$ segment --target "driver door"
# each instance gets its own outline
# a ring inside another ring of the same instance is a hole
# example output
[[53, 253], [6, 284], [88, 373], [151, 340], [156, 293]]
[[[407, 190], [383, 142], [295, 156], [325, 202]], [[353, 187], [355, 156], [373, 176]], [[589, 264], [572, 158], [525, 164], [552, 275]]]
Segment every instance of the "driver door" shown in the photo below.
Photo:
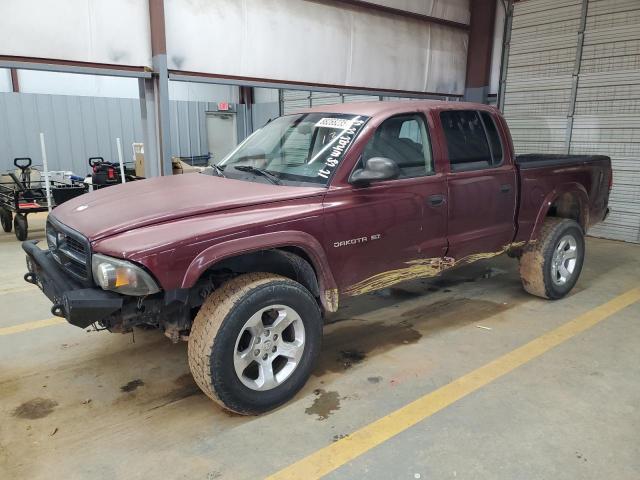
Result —
[[348, 295], [360, 294], [390, 286], [400, 281], [429, 275], [445, 254], [447, 246], [446, 234], [447, 212], [445, 203], [446, 183], [444, 176], [435, 172], [426, 122], [423, 114], [411, 113], [389, 118], [380, 125], [365, 148], [358, 168], [362, 168], [368, 158], [385, 157], [395, 160], [400, 170], [399, 178], [376, 182], [369, 185], [329, 191], [325, 198], [326, 251], [336, 280], [342, 293]]

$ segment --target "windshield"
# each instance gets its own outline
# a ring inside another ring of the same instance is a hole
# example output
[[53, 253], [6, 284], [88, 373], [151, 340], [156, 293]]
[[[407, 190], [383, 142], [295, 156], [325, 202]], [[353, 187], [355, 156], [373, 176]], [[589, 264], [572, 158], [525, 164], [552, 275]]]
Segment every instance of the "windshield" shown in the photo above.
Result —
[[343, 159], [346, 152], [369, 117], [358, 115], [322, 113], [306, 113], [280, 117], [269, 123], [249, 137], [218, 164], [226, 177], [236, 178], [290, 185], [327, 185], [331, 175]]

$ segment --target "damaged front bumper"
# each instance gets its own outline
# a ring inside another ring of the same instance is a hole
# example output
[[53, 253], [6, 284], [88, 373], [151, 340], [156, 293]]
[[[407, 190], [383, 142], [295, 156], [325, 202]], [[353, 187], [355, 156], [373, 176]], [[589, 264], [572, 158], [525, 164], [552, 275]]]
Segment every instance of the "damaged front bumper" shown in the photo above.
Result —
[[81, 328], [85, 328], [92, 324], [103, 320], [122, 309], [123, 305], [123, 296], [97, 288], [88, 288], [71, 278], [57, 263], [49, 250], [41, 250], [37, 245], [37, 241], [26, 241], [21, 245], [27, 256], [27, 264], [28, 272], [24, 277], [25, 281], [38, 286], [53, 303], [51, 310], [53, 315], [65, 318], [71, 324]]

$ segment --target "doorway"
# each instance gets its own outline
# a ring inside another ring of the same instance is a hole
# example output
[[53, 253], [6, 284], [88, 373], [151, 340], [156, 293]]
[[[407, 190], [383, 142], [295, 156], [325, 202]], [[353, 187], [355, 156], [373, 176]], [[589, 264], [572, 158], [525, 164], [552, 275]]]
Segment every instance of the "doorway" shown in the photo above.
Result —
[[206, 122], [208, 145], [209, 152], [213, 163], [218, 163], [237, 146], [237, 118], [235, 113], [231, 112], [207, 112]]

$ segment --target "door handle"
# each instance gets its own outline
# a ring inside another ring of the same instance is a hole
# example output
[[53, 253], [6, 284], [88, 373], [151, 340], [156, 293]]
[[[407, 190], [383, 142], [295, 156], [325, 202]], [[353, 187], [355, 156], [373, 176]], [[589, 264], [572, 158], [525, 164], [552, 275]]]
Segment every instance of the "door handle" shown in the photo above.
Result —
[[440, 194], [435, 194], [437, 195], [430, 195], [428, 199], [428, 203], [432, 206], [438, 206], [442, 205], [445, 201], [445, 199], [444, 195]]
[[502, 184], [500, 187], [500, 192], [503, 193], [507, 193], [511, 191], [511, 187], [512, 188], [510, 184]]

